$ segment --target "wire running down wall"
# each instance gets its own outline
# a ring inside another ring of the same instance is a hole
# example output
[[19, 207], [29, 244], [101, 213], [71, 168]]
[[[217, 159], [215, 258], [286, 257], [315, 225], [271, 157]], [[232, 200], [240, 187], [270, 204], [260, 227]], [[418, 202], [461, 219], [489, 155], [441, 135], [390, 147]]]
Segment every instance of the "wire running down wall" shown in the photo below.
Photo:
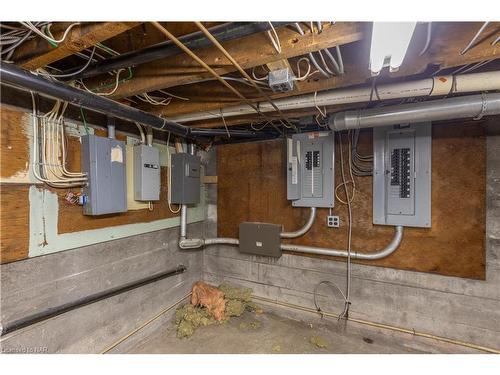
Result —
[[[357, 262], [366, 264], [469, 278], [485, 279], [485, 183], [486, 161], [485, 131], [479, 122], [433, 125], [432, 164], [432, 228], [407, 228], [400, 248], [387, 258], [375, 261]], [[218, 155], [218, 237], [237, 237], [239, 223], [245, 221], [257, 221], [283, 224], [286, 231], [299, 227], [307, 220], [308, 209], [292, 208], [291, 203], [286, 200], [286, 143], [281, 140], [219, 147]], [[372, 225], [372, 177], [355, 177], [357, 190], [353, 205], [353, 249], [368, 251], [384, 247], [393, 235], [393, 227]], [[337, 229], [327, 227], [326, 222], [327, 209], [318, 209], [317, 219], [311, 230], [304, 236], [291, 242], [298, 244], [342, 249], [347, 247], [347, 208], [337, 202], [332, 214], [340, 216], [341, 227]], [[362, 131], [359, 142], [359, 153], [366, 154], [371, 152], [371, 131]], [[340, 182], [339, 159], [337, 156], [335, 181]]]

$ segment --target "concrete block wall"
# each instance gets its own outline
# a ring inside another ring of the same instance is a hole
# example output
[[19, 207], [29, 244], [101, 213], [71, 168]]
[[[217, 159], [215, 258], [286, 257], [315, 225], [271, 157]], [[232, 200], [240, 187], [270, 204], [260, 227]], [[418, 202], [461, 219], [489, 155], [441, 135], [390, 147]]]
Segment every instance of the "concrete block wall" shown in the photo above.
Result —
[[[3, 353], [41, 352], [46, 353], [98, 353], [189, 293], [193, 283], [200, 279], [202, 270], [202, 252], [180, 252], [177, 245], [179, 228], [176, 227], [75, 249], [12, 263], [1, 265], [1, 324], [12, 320], [92, 294], [149, 276], [156, 273], [172, 269], [182, 264], [188, 267], [186, 272], [77, 309], [51, 319], [8, 334], [0, 338], [0, 348]], [[154, 329], [159, 329], [158, 322], [169, 322], [174, 309], [115, 349], [124, 348]], [[204, 236], [205, 222], [189, 224], [188, 229], [190, 234]]]
[[[482, 281], [355, 264], [352, 266], [351, 317], [388, 324], [500, 349], [500, 135], [495, 129], [499, 120], [495, 120], [487, 139], [487, 183], [486, 280]], [[227, 281], [251, 287], [256, 295], [314, 308], [313, 293], [316, 284], [323, 280], [330, 280], [344, 290], [346, 279], [346, 263], [286, 254], [277, 259], [241, 254], [237, 248], [229, 246], [208, 247], [204, 252], [203, 271], [204, 280], [216, 284]], [[318, 300], [323, 310], [339, 313], [342, 309], [343, 301], [338, 293], [327, 287], [321, 287], [318, 291]], [[216, 223], [216, 212], [211, 211], [208, 225], [214, 228]]]

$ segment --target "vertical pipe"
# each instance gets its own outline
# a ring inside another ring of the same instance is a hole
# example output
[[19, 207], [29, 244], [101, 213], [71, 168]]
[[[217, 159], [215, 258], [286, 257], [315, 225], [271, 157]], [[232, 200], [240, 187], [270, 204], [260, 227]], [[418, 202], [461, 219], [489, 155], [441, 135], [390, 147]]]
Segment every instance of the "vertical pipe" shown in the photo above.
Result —
[[181, 219], [180, 226], [180, 234], [181, 240], [182, 240], [186, 238], [187, 228], [187, 206], [186, 204], [182, 204], [181, 207], [181, 216], [180, 221]]

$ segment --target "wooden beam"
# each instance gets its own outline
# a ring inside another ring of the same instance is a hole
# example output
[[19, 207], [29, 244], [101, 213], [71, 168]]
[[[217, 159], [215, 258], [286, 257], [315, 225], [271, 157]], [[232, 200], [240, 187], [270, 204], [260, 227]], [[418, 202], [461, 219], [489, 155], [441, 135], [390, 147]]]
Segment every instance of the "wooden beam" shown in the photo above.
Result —
[[[100, 23], [84, 24], [73, 27], [66, 39], [56, 47], [51, 47], [45, 39], [38, 37], [20, 46], [14, 57], [15, 61], [20, 60], [19, 65], [28, 70], [34, 70], [62, 59], [122, 33], [134, 27], [138, 26], [141, 22], [98, 22]], [[54, 25], [53, 34], [56, 39], [61, 37], [64, 31], [70, 23], [64, 23]]]
[[[460, 55], [460, 51], [464, 48], [480, 27], [482, 23], [439, 23], [434, 26], [433, 37], [429, 49], [423, 56], [419, 55], [425, 43], [427, 26], [423, 24], [418, 25], [416, 32], [402, 66], [398, 72], [392, 73], [384, 72], [377, 78], [378, 84], [389, 78], [399, 78], [415, 76], [430, 70], [428, 66], [434, 66], [435, 70], [479, 62], [485, 60], [499, 58], [500, 47], [491, 45], [495, 32], [499, 30], [500, 22], [490, 24], [476, 46], [464, 55]], [[366, 84], [371, 78], [368, 68], [370, 39], [365, 39], [342, 47], [346, 74], [342, 76], [327, 78], [317, 75], [312, 78], [302, 82], [300, 86], [292, 92], [272, 94], [273, 100], [281, 98], [362, 84]], [[230, 106], [240, 104], [240, 101], [223, 94], [215, 84], [209, 82], [194, 85], [177, 87], [174, 93], [188, 97], [192, 96], [192, 100], [188, 101], [173, 100], [168, 107], [156, 107], [145, 105], [140, 108], [168, 117], [203, 111], [213, 111]], [[242, 85], [241, 91], [247, 97], [256, 101], [260, 99], [250, 90], [246, 90]]]
[[[326, 26], [321, 34], [308, 33], [303, 36], [285, 26], [277, 30], [281, 43], [282, 53], [277, 53], [268, 38], [267, 33], [260, 33], [236, 40], [229, 41], [223, 45], [242, 67], [246, 69], [283, 59], [291, 58], [322, 49], [354, 42], [365, 37], [368, 25], [364, 23], [339, 23], [332, 26]], [[120, 85], [113, 98], [120, 98], [135, 95], [141, 93], [191, 83], [211, 76], [195, 62], [184, 54], [142, 65], [134, 69], [134, 78]], [[219, 74], [225, 74], [237, 71], [234, 67], [217, 48], [211, 47], [196, 51], [196, 54]], [[93, 87], [92, 82], [88, 86]]]

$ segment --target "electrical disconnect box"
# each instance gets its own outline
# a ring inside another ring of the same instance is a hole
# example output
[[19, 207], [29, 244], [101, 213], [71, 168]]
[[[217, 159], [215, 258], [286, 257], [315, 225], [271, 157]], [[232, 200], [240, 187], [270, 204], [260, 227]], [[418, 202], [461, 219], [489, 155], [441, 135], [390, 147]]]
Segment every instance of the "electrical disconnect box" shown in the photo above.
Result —
[[239, 248], [241, 252], [246, 253], [263, 256], [280, 257], [282, 255], [280, 235], [282, 230], [282, 226], [274, 224], [254, 222], [242, 222], [239, 227]]
[[322, 132], [313, 132], [309, 133], [295, 134], [287, 140], [287, 199], [292, 200], [292, 205], [296, 207], [328, 207], [330, 208], [334, 206], [334, 175], [333, 171], [334, 167], [334, 137], [333, 132], [327, 131]]
[[82, 172], [86, 173], [88, 180], [87, 185], [83, 187], [83, 213], [86, 215], [100, 215], [113, 213], [126, 212], [127, 210], [125, 143], [111, 138], [100, 137], [93, 135], [86, 135], [81, 137], [81, 166]]
[[134, 199], [140, 201], [155, 201], [159, 200], [160, 192], [160, 171], [159, 150], [155, 147], [144, 145], [143, 144], [134, 146]]
[[404, 125], [374, 128], [373, 140], [374, 160], [373, 191], [373, 224], [410, 226], [417, 227], [431, 227], [431, 122], [410, 125]]
[[172, 183], [171, 202], [177, 204], [197, 204], [200, 200], [200, 157], [186, 153], [178, 153], [171, 156], [171, 179]]
[[270, 71], [268, 75], [268, 83], [271, 88], [274, 92], [286, 92], [294, 90], [294, 76], [292, 71], [288, 68], [283, 69], [279, 69]]

